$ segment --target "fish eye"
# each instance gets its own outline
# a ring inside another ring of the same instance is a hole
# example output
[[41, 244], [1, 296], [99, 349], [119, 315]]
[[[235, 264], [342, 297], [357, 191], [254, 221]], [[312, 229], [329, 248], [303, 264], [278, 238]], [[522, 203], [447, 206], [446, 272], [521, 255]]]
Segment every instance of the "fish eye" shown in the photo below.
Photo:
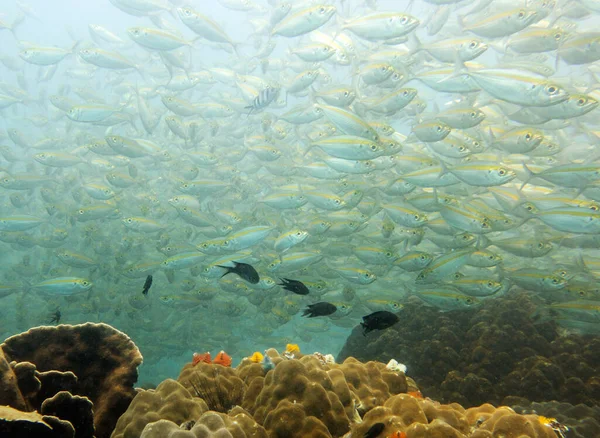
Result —
[[560, 33], [556, 33], [554, 36], [555, 40], [560, 40], [562, 38], [562, 34]]
[[184, 9], [184, 13], [189, 16], [190, 14], [191, 16], [191, 10], [189, 9]]
[[78, 210], [78, 214], [83, 215], [85, 213], [83, 209], [79, 209], [81, 210]]
[[338, 199], [335, 199], [334, 202], [337, 206], [338, 205], [342, 202]]
[[348, 91], [344, 91], [344, 97], [349, 97], [349, 93], [350, 94]]
[[426, 261], [427, 259], [428, 258], [424, 255], [421, 255], [420, 258], [421, 261]]
[[408, 18], [405, 16], [403, 16], [400, 20], [401, 24], [406, 24], [408, 22]]
[[555, 94], [558, 90], [559, 89], [555, 86], [551, 85], [547, 87], [546, 90], [550, 95]]
[[469, 45], [470, 48], [472, 49], [476, 47], [477, 47], [478, 43], [476, 41], [472, 41]]
[[504, 176], [506, 173], [507, 172], [503, 169], [499, 169], [498, 172], [498, 173], [500, 176]]
[[302, 237], [302, 231], [301, 233], [300, 231], [296, 233], [296, 236], [300, 237], [301, 235]]
[[420, 219], [420, 215], [416, 214], [415, 213], [414, 218], [415, 220], [419, 220]]
[[586, 295], [585, 292], [586, 291], [579, 291], [579, 296], [584, 297]]
[[521, 10], [518, 15], [519, 18], [524, 18], [525, 16], [525, 12], [522, 10]]
[[438, 125], [436, 129], [437, 129], [438, 132], [442, 132], [443, 129], [441, 125]]
[[469, 305], [471, 305], [473, 302], [474, 301], [470, 298], [468, 298], [464, 301]]
[[373, 145], [369, 148], [373, 151], [376, 151], [377, 150], [377, 146], [375, 145]]
[[577, 103], [579, 106], [583, 106], [585, 104], [586, 100], [583, 98], [579, 98], [581, 99], [578, 99]]
[[528, 141], [532, 139], [532, 135], [529, 133], [528, 132], [525, 136], [525, 139]]
[[321, 14], [324, 14], [326, 12], [326, 8], [325, 7], [321, 7], [319, 10], [320, 15]]
[[392, 253], [391, 252], [387, 252], [385, 253], [386, 257], [392, 257]]
[[491, 281], [490, 281], [487, 283], [488, 287], [493, 287], [494, 283]]
[[473, 112], [470, 113], [470, 114], [472, 118], [476, 118], [477, 117], [477, 113], [473, 111]]
[[552, 277], [552, 283], [555, 284], [559, 284], [560, 280], [558, 278], [554, 277], [553, 279]]
[[407, 90], [406, 89], [403, 93], [403, 97], [404, 95], [405, 97], [409, 95], [407, 94], [409, 94]]
[[129, 218], [127, 219], [126, 220], [127, 223], [131, 223], [134, 221], [130, 218]]

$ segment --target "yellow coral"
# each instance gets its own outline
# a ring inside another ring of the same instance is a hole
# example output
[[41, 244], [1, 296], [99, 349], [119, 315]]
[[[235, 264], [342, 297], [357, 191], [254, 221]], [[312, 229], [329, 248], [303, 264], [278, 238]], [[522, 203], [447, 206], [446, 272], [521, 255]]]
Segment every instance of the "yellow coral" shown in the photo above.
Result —
[[252, 356], [249, 357], [249, 360], [254, 363], [261, 363], [264, 358], [264, 357], [261, 353], [257, 351], [258, 352], [254, 352]]
[[298, 345], [296, 344], [288, 344], [287, 343], [285, 352], [288, 353], [300, 353], [300, 349]]

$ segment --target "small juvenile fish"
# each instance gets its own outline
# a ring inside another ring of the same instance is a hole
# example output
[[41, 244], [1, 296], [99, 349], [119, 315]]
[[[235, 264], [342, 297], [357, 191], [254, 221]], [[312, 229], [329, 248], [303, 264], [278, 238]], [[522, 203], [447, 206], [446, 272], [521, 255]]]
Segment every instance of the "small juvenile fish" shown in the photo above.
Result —
[[304, 309], [302, 316], [306, 316], [310, 318], [320, 316], [325, 316], [333, 314], [337, 311], [337, 307], [333, 304], [326, 302], [317, 302], [319, 303], [312, 304], [307, 306], [307, 309]]
[[232, 261], [235, 267], [232, 267], [219, 265], [217, 266], [226, 269], [226, 272], [221, 276], [223, 277], [230, 273], [234, 273], [238, 275], [238, 276], [252, 284], [257, 284], [260, 280], [259, 275], [255, 269], [249, 264]]
[[303, 295], [309, 295], [309, 289], [301, 282], [297, 280], [293, 280], [285, 278], [279, 278], [283, 283], [277, 283], [281, 286], [286, 290], [290, 291], [296, 294]]
[[148, 292], [152, 284], [153, 279], [152, 275], [148, 275], [144, 284], [142, 292], [143, 295], [146, 296], [148, 295]]
[[[377, 311], [363, 317], [363, 322], [360, 323], [363, 329], [363, 335], [375, 330], [383, 330], [390, 327], [395, 324], [399, 321], [399, 317], [393, 313], [388, 311]], [[373, 436], [378, 436], [376, 435], [370, 435]]]

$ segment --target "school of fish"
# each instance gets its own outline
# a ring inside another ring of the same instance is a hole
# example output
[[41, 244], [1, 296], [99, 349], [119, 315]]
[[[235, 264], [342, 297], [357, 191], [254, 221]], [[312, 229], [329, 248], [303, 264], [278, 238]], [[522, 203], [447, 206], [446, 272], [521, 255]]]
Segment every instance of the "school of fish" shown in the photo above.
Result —
[[[14, 8], [0, 17], [3, 52], [0, 58], [0, 254], [0, 331], [6, 334], [49, 322], [104, 321], [128, 332], [143, 351], [147, 366], [197, 350], [223, 349], [245, 356], [256, 350], [293, 341], [308, 343], [320, 351], [338, 351], [350, 330], [363, 321], [364, 333], [393, 324], [405, 301], [417, 299], [442, 311], [472, 308], [514, 290], [527, 290], [539, 304], [535, 317], [580, 332], [600, 334], [600, 127], [598, 115], [600, 61], [599, 0], [457, 1], [287, 0], [109, 0], [106, 13], [130, 21], [131, 27], [114, 27], [111, 21], [89, 24], [86, 35], [70, 30], [71, 46], [57, 47], [45, 41], [30, 41], [22, 28], [28, 24], [47, 25], [31, 5], [9, 0]], [[248, 34], [237, 32], [228, 17], [248, 24]], [[365, 326], [375, 320], [386, 322], [382, 327]]]

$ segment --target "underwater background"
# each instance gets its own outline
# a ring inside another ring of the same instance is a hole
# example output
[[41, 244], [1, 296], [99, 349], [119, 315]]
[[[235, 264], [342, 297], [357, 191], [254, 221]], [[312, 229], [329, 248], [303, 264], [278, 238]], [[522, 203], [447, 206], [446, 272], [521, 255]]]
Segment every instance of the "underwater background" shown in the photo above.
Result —
[[[600, 397], [600, 184], [598, 113], [600, 58], [600, 3], [595, 0], [560, 1], [346, 0], [327, 1], [243, 0], [72, 0], [2, 1], [0, 16], [0, 340], [42, 325], [105, 323], [128, 335], [142, 354], [137, 385], [150, 389], [194, 363], [259, 364], [267, 357], [293, 359], [317, 351], [319, 360], [398, 361], [425, 396], [469, 408], [489, 403], [554, 417], [571, 409], [555, 405], [583, 406], [570, 419], [595, 418]], [[563, 436], [600, 436], [594, 425]], [[344, 431], [327, 426], [334, 437]]]

